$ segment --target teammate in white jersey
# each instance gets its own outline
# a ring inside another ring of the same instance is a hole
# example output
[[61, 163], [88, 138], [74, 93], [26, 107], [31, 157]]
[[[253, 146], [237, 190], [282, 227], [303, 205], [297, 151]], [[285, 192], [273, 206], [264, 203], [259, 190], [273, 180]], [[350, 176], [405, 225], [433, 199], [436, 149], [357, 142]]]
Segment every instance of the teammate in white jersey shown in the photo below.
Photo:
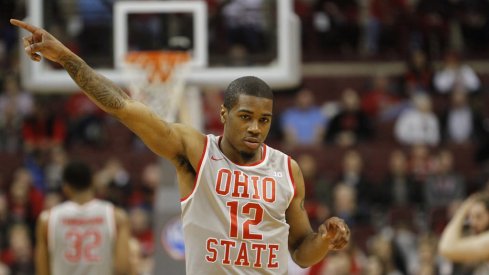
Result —
[[131, 274], [131, 267], [129, 263], [129, 242], [130, 232], [128, 218], [123, 210], [115, 207], [112, 203], [100, 200], [94, 198], [94, 193], [92, 186], [91, 172], [87, 165], [81, 162], [71, 162], [63, 170], [63, 191], [68, 200], [40, 214], [36, 230], [36, 274], [41, 275], [87, 275], [110, 274]]
[[45, 30], [17, 20], [10, 20], [14, 24], [32, 33], [23, 40], [26, 53], [33, 61], [40, 61], [43, 57], [61, 64], [83, 91], [101, 108], [118, 119], [141, 138], [153, 152], [170, 160], [176, 167], [182, 201], [182, 214], [186, 253], [186, 274], [287, 274], [287, 251], [299, 266], [308, 267], [322, 260], [330, 250], [341, 249], [348, 244], [350, 232], [347, 226], [341, 219], [334, 217], [327, 220], [315, 232], [311, 227], [304, 205], [304, 184], [302, 175], [297, 163], [281, 152], [268, 148], [264, 143], [269, 131], [272, 118], [273, 93], [266, 83], [255, 77], [239, 77], [228, 86], [220, 113], [224, 129], [222, 137], [207, 136], [186, 125], [170, 123], [163, 120], [142, 103], [132, 100], [122, 89], [96, 72]]

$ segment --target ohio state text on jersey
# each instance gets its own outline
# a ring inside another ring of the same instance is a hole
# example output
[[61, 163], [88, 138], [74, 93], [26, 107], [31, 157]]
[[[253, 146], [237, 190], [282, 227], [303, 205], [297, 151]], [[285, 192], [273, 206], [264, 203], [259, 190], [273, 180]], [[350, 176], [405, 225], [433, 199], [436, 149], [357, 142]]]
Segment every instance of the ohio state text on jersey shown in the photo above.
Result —
[[208, 134], [203, 155], [199, 167], [193, 192], [181, 201], [187, 274], [287, 274], [289, 225], [285, 221], [285, 213], [294, 195], [294, 188], [290, 165], [290, 158], [282, 152], [263, 145], [261, 149], [262, 157], [260, 161], [251, 165], [238, 165], [229, 160], [221, 151], [219, 147], [220, 137]]

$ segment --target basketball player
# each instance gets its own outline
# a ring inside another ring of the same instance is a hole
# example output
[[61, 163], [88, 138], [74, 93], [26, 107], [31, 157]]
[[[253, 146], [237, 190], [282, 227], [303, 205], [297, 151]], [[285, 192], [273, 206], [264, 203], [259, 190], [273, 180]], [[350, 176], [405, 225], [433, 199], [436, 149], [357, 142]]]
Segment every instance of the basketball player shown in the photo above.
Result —
[[[439, 243], [439, 250], [441, 255], [454, 262], [471, 264], [481, 262], [488, 262], [489, 260], [489, 196], [486, 194], [479, 193], [473, 195], [464, 201], [458, 209], [444, 230]], [[485, 268], [485, 274], [489, 274], [489, 266], [487, 264], [480, 268]], [[464, 235], [464, 227], [468, 222], [468, 234]]]
[[118, 119], [141, 138], [148, 147], [157, 154], [170, 160], [176, 167], [181, 197], [182, 219], [185, 242], [186, 274], [287, 274], [288, 252], [299, 266], [308, 267], [322, 260], [330, 250], [342, 249], [348, 244], [350, 232], [343, 220], [333, 217], [325, 221], [316, 232], [312, 230], [304, 205], [304, 184], [302, 175], [297, 163], [286, 155], [265, 145], [264, 141], [268, 134], [272, 118], [273, 92], [265, 82], [255, 77], [244, 77], [234, 80], [226, 89], [224, 101], [220, 111], [220, 117], [224, 127], [223, 136], [205, 135], [186, 125], [169, 123], [163, 120], [142, 103], [132, 100], [124, 91], [89, 67], [82, 59], [73, 53], [46, 31], [18, 20], [10, 20], [14, 24], [32, 33], [23, 40], [26, 53], [33, 61], [40, 61], [42, 56], [63, 66], [80, 88], [101, 108]]
[[91, 172], [86, 164], [79, 162], [70, 162], [63, 170], [63, 192], [69, 200], [42, 213], [41, 213], [36, 229], [36, 274], [45, 275], [88, 274], [92, 275], [101, 274], [130, 274], [129, 255], [129, 244], [130, 232], [128, 218], [124, 211], [115, 207], [111, 203], [95, 199], [92, 184]]

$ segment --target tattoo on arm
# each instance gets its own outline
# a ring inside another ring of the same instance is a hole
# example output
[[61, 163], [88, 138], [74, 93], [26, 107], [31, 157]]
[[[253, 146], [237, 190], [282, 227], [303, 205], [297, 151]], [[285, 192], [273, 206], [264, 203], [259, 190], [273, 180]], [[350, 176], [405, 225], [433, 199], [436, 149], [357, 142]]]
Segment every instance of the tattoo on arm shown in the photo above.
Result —
[[77, 84], [81, 88], [85, 91], [85, 93], [91, 97], [103, 107], [110, 109], [122, 109], [125, 105], [125, 100], [129, 99], [129, 96], [125, 93], [111, 81], [97, 73], [82, 60], [78, 58], [75, 58], [68, 56], [61, 59], [61, 63], [72, 78]]

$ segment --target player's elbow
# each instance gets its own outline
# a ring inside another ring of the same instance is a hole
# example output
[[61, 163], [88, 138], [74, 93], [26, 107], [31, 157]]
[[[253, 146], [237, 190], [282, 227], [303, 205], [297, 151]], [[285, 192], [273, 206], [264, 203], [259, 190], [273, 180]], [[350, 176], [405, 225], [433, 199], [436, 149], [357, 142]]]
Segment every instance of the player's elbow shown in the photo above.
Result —
[[319, 262], [319, 260], [315, 261], [316, 260], [311, 257], [300, 257], [302, 256], [298, 253], [292, 253], [292, 259], [295, 263], [298, 266], [303, 269], [310, 267]]
[[133, 275], [132, 269], [130, 264], [130, 260], [128, 259], [124, 261], [116, 261], [114, 267], [114, 275]]
[[132, 275], [131, 270], [129, 267], [130, 266], [125, 266], [127, 267], [122, 268], [124, 267], [115, 267], [114, 270], [114, 275]]
[[452, 259], [450, 258], [453, 257], [453, 252], [449, 245], [443, 242], [440, 242], [438, 246], [438, 251], [440, 255], [448, 259]]

